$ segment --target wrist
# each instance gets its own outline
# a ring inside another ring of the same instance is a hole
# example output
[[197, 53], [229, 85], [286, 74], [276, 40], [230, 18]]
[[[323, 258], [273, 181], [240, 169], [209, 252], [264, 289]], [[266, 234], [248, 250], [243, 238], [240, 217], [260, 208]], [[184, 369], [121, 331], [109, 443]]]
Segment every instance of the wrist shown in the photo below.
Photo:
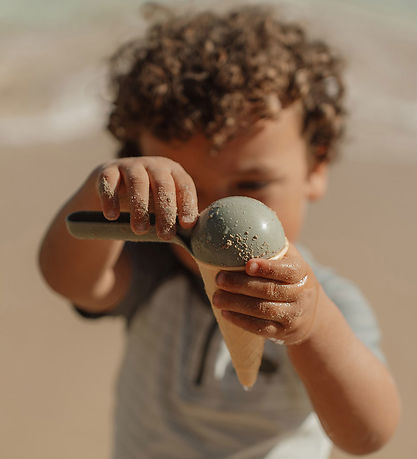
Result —
[[321, 342], [328, 332], [332, 327], [333, 313], [335, 308], [337, 309], [333, 302], [327, 296], [320, 284], [318, 284], [316, 300], [314, 307], [314, 312], [310, 326], [308, 330], [300, 340], [288, 346], [290, 348], [298, 348], [299, 351], [302, 348], [307, 348], [317, 342]]

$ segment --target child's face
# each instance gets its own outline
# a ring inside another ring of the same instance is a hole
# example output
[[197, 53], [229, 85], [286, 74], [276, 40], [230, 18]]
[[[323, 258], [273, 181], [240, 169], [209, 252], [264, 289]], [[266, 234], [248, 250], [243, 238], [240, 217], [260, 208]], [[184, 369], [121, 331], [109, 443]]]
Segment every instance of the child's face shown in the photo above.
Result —
[[301, 133], [302, 112], [299, 103], [294, 103], [282, 112], [279, 120], [259, 122], [251, 133], [241, 135], [229, 143], [215, 155], [210, 154], [210, 142], [202, 136], [196, 136], [186, 142], [162, 142], [146, 132], [141, 137], [141, 150], [145, 156], [163, 156], [180, 163], [193, 179], [197, 190], [200, 211], [219, 198], [235, 195], [244, 195], [260, 200], [276, 212], [283, 225], [287, 237], [292, 243], [296, 240], [302, 225], [307, 202], [321, 197], [326, 188], [326, 165], [322, 164], [314, 166], [309, 165], [307, 153], [307, 144]]

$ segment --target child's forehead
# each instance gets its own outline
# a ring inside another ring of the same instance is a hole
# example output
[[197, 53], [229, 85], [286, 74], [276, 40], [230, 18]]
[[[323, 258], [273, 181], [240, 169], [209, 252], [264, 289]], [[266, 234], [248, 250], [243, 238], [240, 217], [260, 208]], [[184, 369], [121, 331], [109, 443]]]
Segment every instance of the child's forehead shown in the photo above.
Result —
[[298, 143], [305, 142], [302, 132], [302, 111], [301, 104], [295, 103], [282, 111], [279, 118], [275, 120], [260, 120], [241, 132], [217, 151], [213, 150], [213, 142], [202, 134], [196, 134], [186, 141], [174, 139], [168, 142], [160, 140], [148, 131], [143, 131], [140, 136], [141, 149], [145, 155], [166, 156], [181, 163], [185, 160], [202, 162], [223, 165], [230, 164], [235, 170], [259, 170], [282, 150], [288, 150]]

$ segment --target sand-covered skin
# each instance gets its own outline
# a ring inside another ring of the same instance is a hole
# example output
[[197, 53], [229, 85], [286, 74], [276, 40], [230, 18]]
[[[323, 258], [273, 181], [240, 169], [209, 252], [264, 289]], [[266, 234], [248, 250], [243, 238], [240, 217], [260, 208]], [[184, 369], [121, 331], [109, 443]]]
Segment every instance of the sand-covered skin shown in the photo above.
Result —
[[176, 218], [177, 214], [176, 199], [175, 193], [169, 192], [161, 188], [157, 192], [157, 223], [158, 234], [164, 239], [170, 238], [175, 234]]
[[105, 176], [103, 176], [99, 182], [98, 186], [99, 192], [101, 195], [107, 199], [114, 200], [115, 194], [114, 189], [113, 189]]
[[197, 218], [198, 214], [198, 205], [195, 199], [194, 194], [191, 190], [189, 186], [185, 185], [182, 190], [182, 197], [183, 201], [180, 207], [178, 202], [178, 213], [182, 212], [181, 213], [182, 221], [186, 224], [191, 224], [195, 222]]

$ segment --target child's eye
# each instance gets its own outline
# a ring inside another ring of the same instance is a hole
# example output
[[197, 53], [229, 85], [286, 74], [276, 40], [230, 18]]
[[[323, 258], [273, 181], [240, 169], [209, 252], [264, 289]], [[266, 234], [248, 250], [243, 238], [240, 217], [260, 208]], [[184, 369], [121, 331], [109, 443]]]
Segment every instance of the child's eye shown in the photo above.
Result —
[[270, 181], [242, 181], [237, 184], [237, 189], [239, 190], [243, 190], [254, 191], [263, 189], [271, 183]]

